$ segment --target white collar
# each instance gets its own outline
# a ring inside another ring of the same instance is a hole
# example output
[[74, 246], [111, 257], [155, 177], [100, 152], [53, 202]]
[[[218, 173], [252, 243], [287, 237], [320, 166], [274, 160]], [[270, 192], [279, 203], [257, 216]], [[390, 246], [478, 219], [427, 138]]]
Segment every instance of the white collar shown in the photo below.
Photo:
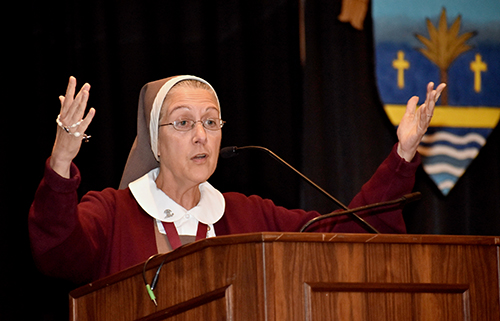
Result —
[[130, 183], [129, 187], [134, 197], [143, 210], [155, 219], [166, 222], [175, 222], [182, 218], [187, 214], [194, 216], [199, 221], [206, 224], [213, 224], [222, 218], [225, 208], [225, 201], [223, 195], [208, 182], [201, 183], [199, 186], [201, 196], [198, 204], [190, 210], [187, 210], [167, 196], [162, 190], [158, 188], [155, 182], [157, 176], [159, 172], [159, 168], [155, 168], [140, 178]]

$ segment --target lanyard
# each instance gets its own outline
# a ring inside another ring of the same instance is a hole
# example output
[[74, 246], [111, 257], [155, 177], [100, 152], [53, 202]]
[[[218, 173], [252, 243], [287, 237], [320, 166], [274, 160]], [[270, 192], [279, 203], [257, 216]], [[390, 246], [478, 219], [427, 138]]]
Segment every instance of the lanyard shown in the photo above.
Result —
[[[167, 235], [170, 245], [172, 248], [172, 250], [174, 250], [181, 246], [182, 244], [176, 228], [173, 222], [162, 222], [163, 225]], [[197, 241], [206, 238], [206, 235], [208, 230], [208, 226], [204, 223], [198, 222], [198, 227], [196, 236], [195, 240]]]

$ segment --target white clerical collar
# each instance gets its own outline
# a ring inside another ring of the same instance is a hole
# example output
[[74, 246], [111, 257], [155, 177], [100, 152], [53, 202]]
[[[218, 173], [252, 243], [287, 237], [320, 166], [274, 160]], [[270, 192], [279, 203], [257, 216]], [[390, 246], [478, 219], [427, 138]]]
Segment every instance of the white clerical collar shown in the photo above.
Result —
[[201, 195], [199, 203], [191, 209], [187, 210], [167, 196], [162, 190], [158, 189], [155, 181], [159, 172], [159, 168], [155, 168], [140, 178], [130, 183], [129, 187], [134, 197], [143, 210], [155, 219], [166, 222], [174, 222], [180, 220], [188, 214], [193, 216], [199, 221], [206, 224], [213, 224], [222, 218], [225, 208], [225, 201], [223, 195], [209, 183], [205, 182], [199, 185], [199, 189]]

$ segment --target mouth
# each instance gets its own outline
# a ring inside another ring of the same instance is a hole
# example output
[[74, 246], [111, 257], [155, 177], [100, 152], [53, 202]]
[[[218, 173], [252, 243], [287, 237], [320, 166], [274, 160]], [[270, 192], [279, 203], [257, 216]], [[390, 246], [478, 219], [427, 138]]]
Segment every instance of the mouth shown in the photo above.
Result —
[[191, 158], [192, 160], [197, 161], [206, 160], [204, 159], [208, 158], [208, 154], [202, 153], [198, 154], [197, 154]]

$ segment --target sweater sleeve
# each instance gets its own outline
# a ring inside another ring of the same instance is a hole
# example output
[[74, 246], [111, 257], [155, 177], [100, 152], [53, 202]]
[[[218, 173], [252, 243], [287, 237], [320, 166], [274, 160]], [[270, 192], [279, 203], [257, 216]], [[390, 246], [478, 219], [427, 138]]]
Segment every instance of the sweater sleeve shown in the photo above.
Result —
[[[417, 153], [411, 162], [408, 162], [397, 154], [397, 143], [393, 148], [390, 154], [380, 166], [368, 182], [364, 184], [360, 192], [354, 197], [348, 208], [353, 208], [369, 204], [397, 199], [407, 194], [412, 192], [415, 181], [415, 174], [417, 169], [421, 162], [420, 155]], [[406, 227], [404, 222], [401, 208], [397, 206], [392, 208], [371, 211], [362, 215], [371, 225], [378, 227], [383, 231], [395, 233], [406, 233]]]
[[47, 159], [44, 176], [35, 194], [34, 200], [30, 209], [28, 223], [32, 251], [35, 262], [40, 270], [47, 275], [68, 279], [78, 283], [86, 282], [95, 279], [104, 258], [103, 254], [112, 225], [112, 204], [102, 202], [96, 197], [85, 197], [79, 205], [77, 189], [81, 180], [79, 171], [75, 164], [71, 164], [70, 179], [63, 178], [53, 171]]

